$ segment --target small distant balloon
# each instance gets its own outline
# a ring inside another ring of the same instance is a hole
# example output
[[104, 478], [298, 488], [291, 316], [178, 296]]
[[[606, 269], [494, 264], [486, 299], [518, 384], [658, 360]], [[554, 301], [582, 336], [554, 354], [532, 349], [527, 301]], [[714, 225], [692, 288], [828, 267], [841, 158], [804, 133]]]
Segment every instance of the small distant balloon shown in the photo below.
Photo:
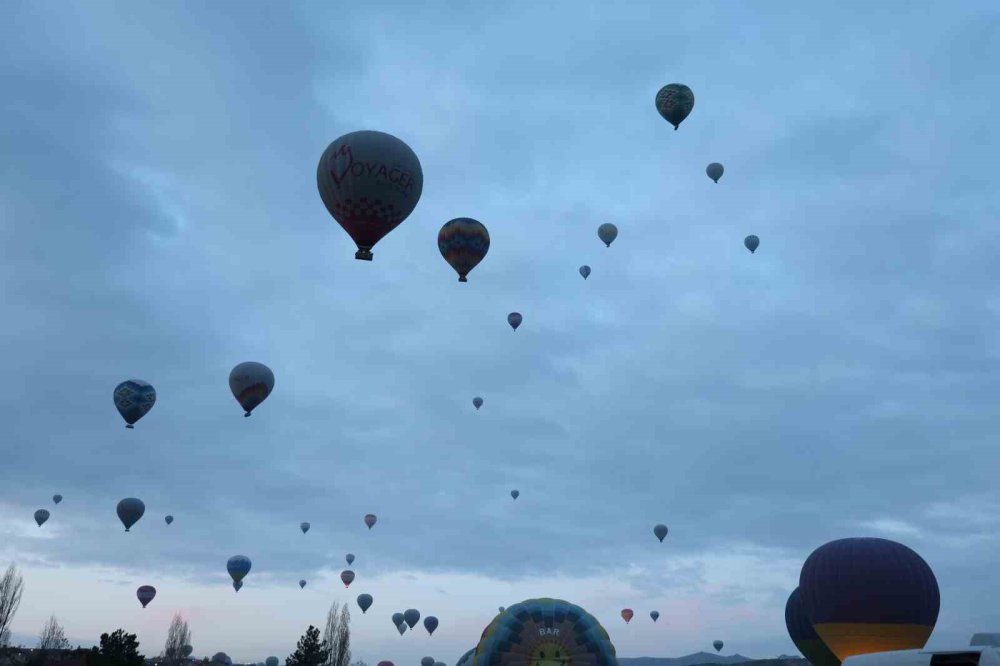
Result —
[[303, 534], [307, 533], [309, 530], [311, 526], [309, 522], [303, 522], [300, 524], [300, 528]]
[[490, 238], [486, 227], [476, 220], [471, 218], [456, 218], [446, 223], [439, 232], [438, 239], [439, 250], [444, 259], [458, 272], [460, 282], [467, 282], [467, 274], [484, 259], [490, 246]]
[[305, 587], [307, 583], [304, 579], [300, 579], [299, 583], [300, 589], [304, 588]]
[[608, 248], [617, 237], [618, 233], [618, 228], [613, 223], [604, 223], [599, 226], [598, 231], [598, 235], [601, 241], [605, 243]]
[[433, 666], [435, 662], [434, 657], [426, 656], [421, 659], [421, 666]]
[[357, 604], [364, 614], [371, 606], [373, 602], [373, 597], [369, 594], [360, 594], [357, 598]]
[[254, 409], [258, 406], [269, 396], [273, 389], [275, 381], [273, 372], [265, 365], [255, 362], [244, 362], [235, 366], [229, 375], [229, 383], [231, 391], [245, 412], [244, 416], [249, 417]]
[[348, 553], [345, 558], [348, 565], [350, 566], [355, 560], [355, 555], [352, 553]]
[[724, 172], [724, 168], [721, 163], [713, 162], [706, 167], [706, 173], [716, 184], [722, 176]]
[[385, 660], [387, 661], [382, 661], [378, 662], [376, 666], [394, 666], [394, 663], [391, 661], [389, 661]]
[[355, 573], [351, 570], [348, 569], [343, 571], [340, 575], [341, 580], [345, 584], [345, 588], [349, 587], [353, 581], [355, 577]]
[[650, 616], [655, 623], [658, 619], [660, 615], [658, 611], [654, 610], [650, 612]]
[[507, 320], [512, 329], [516, 331], [522, 322], [523, 319], [521, 314], [517, 312], [512, 312], [508, 314]]
[[410, 608], [412, 609], [407, 609], [404, 613], [404, 620], [411, 630], [420, 619], [420, 612], [416, 609]]
[[[193, 652], [193, 648], [191, 645], [187, 644], [181, 647], [181, 654], [186, 658], [190, 657]], [[269, 664], [266, 666], [278, 666], [275, 664]]]
[[624, 622], [629, 623], [632, 618], [634, 614], [632, 609], [626, 608], [621, 611], [621, 617], [626, 621]]
[[404, 622], [397, 625], [397, 629], [400, 635], [403, 635], [407, 629], [407, 625]]
[[143, 608], [146, 608], [147, 604], [151, 602], [156, 596], [156, 590], [153, 586], [147, 585], [142, 585], [137, 590], [137, 597]]
[[716, 640], [713, 642], [713, 646], [717, 652], [721, 651], [724, 646], [724, 642], [720, 640]]
[[58, 504], [62, 501], [63, 497], [61, 494], [56, 494], [52, 497], [54, 504]]
[[502, 613], [505, 611], [505, 607], [503, 606], [498, 607], [498, 613]]
[[34, 518], [38, 526], [40, 527], [48, 520], [50, 516], [50, 512], [45, 509], [39, 509], [34, 512]]
[[233, 580], [235, 589], [238, 591], [242, 584], [242, 580], [250, 571], [252, 567], [252, 562], [248, 557], [241, 555], [235, 555], [227, 560], [227, 570]]
[[278, 666], [279, 662], [279, 658], [275, 656], [270, 656], [265, 661], [265, 666]]
[[661, 543], [668, 534], [668, 529], [666, 525], [658, 524], [653, 527], [653, 533]]
[[591, 273], [591, 268], [587, 265], [583, 265], [579, 267], [579, 272], [585, 280], [588, 278]]
[[434, 616], [427, 616], [423, 621], [424, 628], [426, 629], [429, 635], [432, 635], [438, 626], [439, 623], [437, 618]]
[[377, 516], [374, 514], [367, 514], [364, 519], [364, 521], [368, 528], [371, 529], [377, 521]]
[[655, 99], [655, 105], [658, 112], [662, 117], [673, 125], [676, 131], [681, 123], [686, 119], [692, 110], [695, 102], [693, 92], [686, 84], [672, 83], [661, 88], [658, 92]]
[[511, 490], [510, 494], [513, 499], [516, 500], [519, 496], [519, 490], [515, 489]]
[[169, 525], [174, 521], [174, 517], [171, 515], [166, 515], [164, 519], [166, 524]]
[[115, 406], [126, 423], [126, 428], [132, 429], [135, 423], [151, 410], [156, 400], [156, 393], [152, 385], [142, 380], [132, 379], [120, 383], [113, 392], [113, 399]]
[[399, 625], [404, 623], [404, 615], [400, 612], [395, 612], [391, 617], [393, 624], [398, 627]]
[[140, 499], [134, 498], [125, 498], [120, 501], [116, 508], [116, 512], [120, 520], [123, 524], [126, 532], [129, 532], [131, 527], [144, 515], [145, 509], [145, 505]]
[[483, 404], [483, 400], [482, 398], [477, 396], [473, 400], [473, 404], [476, 410], [479, 410]]
[[760, 244], [759, 238], [755, 235], [749, 235], [745, 238], [744, 243], [745, 247], [753, 254]]

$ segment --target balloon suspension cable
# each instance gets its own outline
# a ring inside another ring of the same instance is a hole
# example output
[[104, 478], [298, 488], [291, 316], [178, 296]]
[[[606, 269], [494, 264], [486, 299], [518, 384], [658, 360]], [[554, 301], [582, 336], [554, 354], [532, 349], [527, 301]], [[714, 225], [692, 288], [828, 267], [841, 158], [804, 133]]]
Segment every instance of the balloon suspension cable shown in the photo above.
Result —
[[126, 427], [126, 429], [134, 429], [134, 425], [132, 424], [128, 424], [124, 427]]
[[355, 255], [356, 260], [372, 261], [373, 255], [370, 248], [360, 248], [360, 246]]

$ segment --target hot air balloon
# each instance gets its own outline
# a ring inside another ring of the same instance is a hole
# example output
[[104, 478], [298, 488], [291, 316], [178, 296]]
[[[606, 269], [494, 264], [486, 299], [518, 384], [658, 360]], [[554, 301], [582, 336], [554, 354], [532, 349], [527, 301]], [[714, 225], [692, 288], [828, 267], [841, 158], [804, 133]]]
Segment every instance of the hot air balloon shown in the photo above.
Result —
[[377, 516], [374, 514], [365, 514], [364, 521], [368, 528], [371, 529], [377, 521]]
[[433, 635], [433, 633], [437, 628], [439, 623], [437, 618], [434, 616], [429, 616], [424, 619], [423, 624], [429, 635]]
[[265, 666], [278, 666], [279, 662], [279, 658], [275, 656], [270, 656], [265, 661]]
[[144, 515], [145, 510], [145, 506], [143, 502], [136, 498], [124, 498], [117, 504], [116, 511], [117, 515], [124, 526], [126, 532], [129, 532], [131, 527]]
[[759, 238], [755, 235], [748, 235], [744, 240], [744, 244], [747, 249], [753, 254], [758, 247], [760, 242]]
[[460, 282], [466, 282], [468, 273], [486, 257], [490, 244], [490, 238], [486, 227], [476, 220], [469, 218], [458, 218], [450, 220], [439, 230], [438, 243], [439, 250], [443, 257], [458, 273]]
[[499, 608], [498, 606], [498, 612], [501, 613], [505, 612], [505, 608], [504, 606], [500, 606]]
[[367, 609], [370, 608], [373, 602], [373, 597], [369, 594], [360, 594], [357, 598], [357, 603], [363, 614], [366, 613]]
[[349, 586], [353, 581], [355, 577], [355, 573], [350, 570], [343, 570], [340, 575], [341, 580], [345, 584], [345, 588], [349, 587]]
[[242, 586], [242, 579], [250, 572], [252, 565], [251, 560], [245, 556], [241, 555], [237, 555], [230, 558], [227, 562], [227, 570], [233, 580], [234, 586], [237, 592]]
[[511, 606], [503, 613], [496, 616], [483, 632], [470, 666], [514, 666], [518, 664], [549, 666], [568, 664], [595, 666], [617, 666], [616, 653], [607, 633], [594, 617], [581, 608], [563, 600], [542, 598], [527, 600]]
[[509, 491], [511, 496], [515, 501], [519, 496], [519, 490], [514, 489], [514, 490]]
[[219, 652], [212, 656], [211, 661], [215, 663], [220, 664], [227, 666], [232, 663], [230, 657], [223, 652]]
[[143, 585], [138, 588], [136, 594], [143, 608], [146, 608], [147, 604], [151, 602], [156, 597], [156, 590], [153, 586], [147, 585]]
[[654, 526], [653, 531], [654, 535], [660, 540], [661, 544], [668, 533], [668, 529], [666, 525], [660, 524]]
[[404, 615], [400, 612], [395, 612], [391, 617], [393, 624], [398, 627], [399, 625], [404, 624]]
[[381, 661], [375, 666], [394, 666], [394, 663], [391, 661]]
[[611, 223], [604, 223], [599, 226], [598, 231], [598, 236], [602, 242], [604, 242], [608, 248], [616, 238], [618, 234], [617, 226]]
[[307, 533], [309, 530], [311, 526], [309, 522], [303, 522], [300, 524], [300, 528], [303, 534]]
[[724, 168], [722, 164], [715, 162], [709, 164], [706, 168], [706, 173], [716, 184], [722, 176], [724, 172]]
[[717, 652], [721, 651], [724, 645], [723, 641], [719, 640], [715, 640], [713, 643], [713, 646]]
[[591, 273], [591, 268], [587, 265], [583, 265], [579, 267], [579, 272], [585, 280], [588, 278]]
[[420, 612], [416, 609], [411, 608], [406, 610], [403, 615], [404, 615], [404, 620], [411, 630], [420, 619]]
[[181, 653], [184, 658], [188, 658], [193, 652], [193, 648], [190, 644], [186, 644], [181, 647]]
[[421, 659], [421, 666], [433, 666], [435, 662], [434, 657], [426, 656]]
[[878, 538], [848, 538], [830, 542], [816, 549], [807, 559], [800, 573], [799, 586], [803, 607], [816, 632], [833, 653], [842, 661], [851, 656], [868, 653], [923, 648], [936, 623], [940, 607], [940, 593], [933, 571], [917, 553], [900, 543]]
[[841, 662], [829, 649], [813, 628], [805, 614], [801, 599], [800, 589], [797, 587], [790, 595], [786, 603], [785, 612], [786, 627], [790, 637], [797, 648], [813, 666], [841, 666]]
[[54, 504], [58, 504], [62, 501], [63, 497], [61, 494], [56, 494], [52, 497]]
[[141, 380], [131, 379], [120, 383], [113, 392], [113, 399], [115, 406], [126, 423], [126, 428], [132, 429], [135, 423], [151, 410], [156, 400], [156, 391], [149, 383]]
[[265, 365], [255, 362], [243, 362], [234, 367], [229, 376], [229, 386], [234, 396], [245, 411], [244, 417], [249, 417], [254, 409], [259, 405], [269, 396], [273, 389], [275, 379], [272, 371]]
[[473, 404], [476, 410], [479, 410], [483, 404], [483, 400], [482, 398], [477, 396], [473, 400]]
[[650, 616], [655, 623], [658, 619], [660, 615], [658, 611], [654, 610], [650, 612]]
[[512, 312], [508, 314], [507, 320], [512, 329], [516, 331], [522, 322], [523, 319], [521, 314], [517, 312]]
[[662, 117], [673, 125], [676, 131], [692, 110], [695, 102], [692, 90], [684, 84], [672, 83], [661, 88], [656, 95], [655, 104], [657, 110]]
[[396, 628], [401, 636], [404, 634], [407, 629], [405, 622], [398, 624]]
[[345, 558], [348, 565], [350, 566], [355, 561], [355, 557], [353, 553], [348, 553]]
[[624, 622], [629, 623], [633, 616], [634, 615], [633, 610], [629, 608], [626, 608], [621, 610], [621, 617], [626, 621]]
[[305, 587], [307, 583], [304, 579], [300, 579], [299, 583], [300, 589], [304, 588]]
[[38, 526], [40, 527], [48, 520], [50, 516], [50, 511], [43, 509], [39, 509], [34, 512], [34, 518]]
[[317, 171], [317, 182], [320, 195], [328, 211], [358, 246], [355, 259], [371, 261], [373, 257], [371, 250], [375, 244], [405, 220], [415, 208], [422, 192], [423, 176], [419, 160], [411, 148], [397, 137], [381, 132], [364, 130], [350, 133], [340, 137], [330, 144], [321, 156]]

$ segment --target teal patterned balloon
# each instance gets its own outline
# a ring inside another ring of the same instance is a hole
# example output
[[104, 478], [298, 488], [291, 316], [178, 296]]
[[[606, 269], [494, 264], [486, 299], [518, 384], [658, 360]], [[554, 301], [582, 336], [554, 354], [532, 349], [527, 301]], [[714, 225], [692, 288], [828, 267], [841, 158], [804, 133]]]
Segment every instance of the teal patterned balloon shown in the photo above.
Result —
[[686, 84], [672, 83], [661, 88], [656, 95], [655, 104], [658, 112], [662, 117], [673, 125], [676, 131], [679, 126], [692, 110], [695, 102], [693, 92]]
[[439, 250], [444, 258], [458, 273], [460, 282], [467, 282], [467, 274], [484, 259], [489, 249], [490, 238], [486, 227], [476, 220], [469, 218], [456, 218], [446, 223], [441, 229], [438, 236], [438, 242]]

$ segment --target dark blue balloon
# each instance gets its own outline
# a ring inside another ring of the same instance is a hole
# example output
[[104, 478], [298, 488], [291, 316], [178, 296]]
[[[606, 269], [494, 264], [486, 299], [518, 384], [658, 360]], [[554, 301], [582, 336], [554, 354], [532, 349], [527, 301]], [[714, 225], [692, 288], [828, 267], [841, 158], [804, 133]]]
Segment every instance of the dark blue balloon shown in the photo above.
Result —
[[113, 395], [114, 404], [122, 417], [127, 423], [126, 428], [133, 428], [135, 423], [151, 410], [156, 400], [156, 393], [154, 388], [146, 382], [132, 379], [122, 382], [115, 389]]

